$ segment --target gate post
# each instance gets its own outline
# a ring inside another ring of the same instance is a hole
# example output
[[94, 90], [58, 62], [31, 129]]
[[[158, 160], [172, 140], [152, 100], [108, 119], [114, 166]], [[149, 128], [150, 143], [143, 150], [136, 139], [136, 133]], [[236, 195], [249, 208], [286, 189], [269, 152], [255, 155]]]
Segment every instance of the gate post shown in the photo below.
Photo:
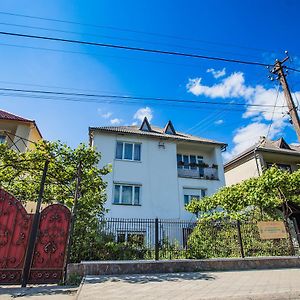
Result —
[[242, 239], [241, 231], [240, 226], [240, 222], [241, 221], [237, 220], [237, 224], [238, 240], [240, 248], [241, 256], [243, 258], [245, 257], [244, 252], [243, 244]]
[[293, 217], [293, 222], [296, 233], [297, 240], [299, 248], [300, 248], [300, 234], [299, 227], [297, 221], [295, 217]]
[[40, 211], [44, 190], [44, 189], [49, 162], [50, 161], [46, 160], [44, 166], [42, 178], [37, 202], [36, 210], [33, 221], [32, 225], [32, 229], [30, 234], [27, 252], [26, 254], [24, 267], [22, 277], [21, 285], [22, 287], [26, 287], [28, 281], [30, 269], [32, 261], [35, 244], [36, 239], [38, 231], [40, 216]]
[[81, 176], [82, 164], [80, 160], [78, 167], [77, 171], [77, 175], [76, 184], [74, 199], [74, 202], [71, 214], [71, 222], [69, 231], [68, 236], [67, 252], [66, 256], [65, 265], [64, 276], [63, 281], [65, 282], [67, 278], [67, 267], [69, 263], [70, 260], [71, 248], [73, 242], [73, 238], [74, 226], [75, 225], [78, 202], [78, 200], [80, 197], [80, 193], [79, 188], [80, 190]]
[[159, 225], [158, 227], [159, 223], [159, 222], [158, 218], [155, 218], [155, 260], [159, 260]]

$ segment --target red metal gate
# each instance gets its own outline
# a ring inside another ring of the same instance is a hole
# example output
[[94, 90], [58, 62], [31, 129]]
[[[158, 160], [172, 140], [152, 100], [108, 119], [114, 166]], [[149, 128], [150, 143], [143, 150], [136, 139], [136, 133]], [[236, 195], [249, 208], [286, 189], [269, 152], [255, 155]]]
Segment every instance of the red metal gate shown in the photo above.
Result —
[[[56, 283], [62, 280], [65, 261], [65, 256], [67, 245], [71, 214], [68, 208], [60, 204], [53, 204], [45, 208], [41, 213], [38, 235], [35, 244], [29, 276], [28, 283]], [[29, 242], [29, 237], [32, 225], [33, 215], [27, 213], [21, 202], [2, 189], [0, 189], [0, 284], [17, 284], [21, 283], [23, 273], [25, 257]]]

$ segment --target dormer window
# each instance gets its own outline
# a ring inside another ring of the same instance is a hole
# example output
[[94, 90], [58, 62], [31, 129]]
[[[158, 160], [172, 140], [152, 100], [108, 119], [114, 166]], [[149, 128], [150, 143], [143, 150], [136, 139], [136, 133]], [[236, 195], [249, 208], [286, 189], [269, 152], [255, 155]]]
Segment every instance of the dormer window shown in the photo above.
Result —
[[279, 144], [279, 148], [284, 149], [291, 150], [291, 149], [284, 139], [282, 138], [278, 140]]
[[140, 130], [145, 131], [151, 132], [150, 131], [152, 130], [149, 122], [147, 118], [148, 117], [145, 117], [141, 125]]
[[172, 135], [176, 135], [176, 132], [173, 125], [171, 121], [169, 121], [165, 127], [164, 129], [164, 133]]

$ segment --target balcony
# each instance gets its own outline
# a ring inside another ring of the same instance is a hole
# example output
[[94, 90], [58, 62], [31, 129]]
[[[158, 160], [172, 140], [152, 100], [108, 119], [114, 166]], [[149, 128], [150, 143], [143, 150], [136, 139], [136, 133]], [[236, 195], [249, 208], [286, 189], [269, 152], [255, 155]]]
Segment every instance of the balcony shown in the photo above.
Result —
[[218, 171], [216, 167], [210, 167], [196, 168], [190, 169], [192, 168], [186, 169], [188, 168], [179, 167], [178, 170], [178, 177], [187, 178], [201, 179], [210, 180], [218, 180]]

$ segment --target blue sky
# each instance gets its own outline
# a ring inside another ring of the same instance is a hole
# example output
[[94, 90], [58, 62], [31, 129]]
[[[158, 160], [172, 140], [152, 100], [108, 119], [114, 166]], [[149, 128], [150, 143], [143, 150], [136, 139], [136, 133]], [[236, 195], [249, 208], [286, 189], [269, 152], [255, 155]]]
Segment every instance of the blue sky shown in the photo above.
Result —
[[[300, 5], [298, 1], [199, 1], [59, 1], [1, 0], [0, 11], [5, 12], [72, 21], [80, 24], [55, 22], [0, 14], [0, 30], [14, 32], [54, 36], [66, 38], [176, 51], [272, 63], [276, 58], [284, 58], [284, 50], [288, 49], [293, 61], [287, 64], [299, 68], [300, 47], [297, 20]], [[200, 101], [234, 102], [262, 104], [284, 104], [281, 92], [277, 95], [277, 83], [268, 79], [268, 70], [262, 67], [225, 63], [188, 58], [131, 52], [122, 50], [48, 42], [1, 36], [0, 47], [1, 66], [0, 79], [0, 88], [12, 88], [58, 90], [66, 92], [86, 92], [180, 99]], [[116, 124], [126, 125], [138, 122], [146, 114], [153, 118], [150, 122], [163, 127], [170, 118], [177, 130], [229, 143], [226, 160], [256, 141], [260, 135], [268, 134], [270, 138], [285, 137], [288, 142], [297, 142], [296, 136], [287, 118], [280, 109], [264, 108], [255, 112], [245, 107], [233, 108], [215, 105], [164, 105], [140, 101], [134, 104], [106, 103], [83, 103], [58, 100], [0, 95], [0, 104], [2, 109], [36, 120], [45, 138], [51, 140], [60, 139], [74, 147], [82, 141], [88, 142], [88, 127]], [[300, 76], [291, 72], [288, 78], [292, 90], [300, 100]], [[40, 28], [77, 32], [73, 33], [44, 30]], [[99, 27], [87, 26], [82, 24], [94, 24]], [[24, 26], [39, 27], [39, 29], [29, 28]]]

